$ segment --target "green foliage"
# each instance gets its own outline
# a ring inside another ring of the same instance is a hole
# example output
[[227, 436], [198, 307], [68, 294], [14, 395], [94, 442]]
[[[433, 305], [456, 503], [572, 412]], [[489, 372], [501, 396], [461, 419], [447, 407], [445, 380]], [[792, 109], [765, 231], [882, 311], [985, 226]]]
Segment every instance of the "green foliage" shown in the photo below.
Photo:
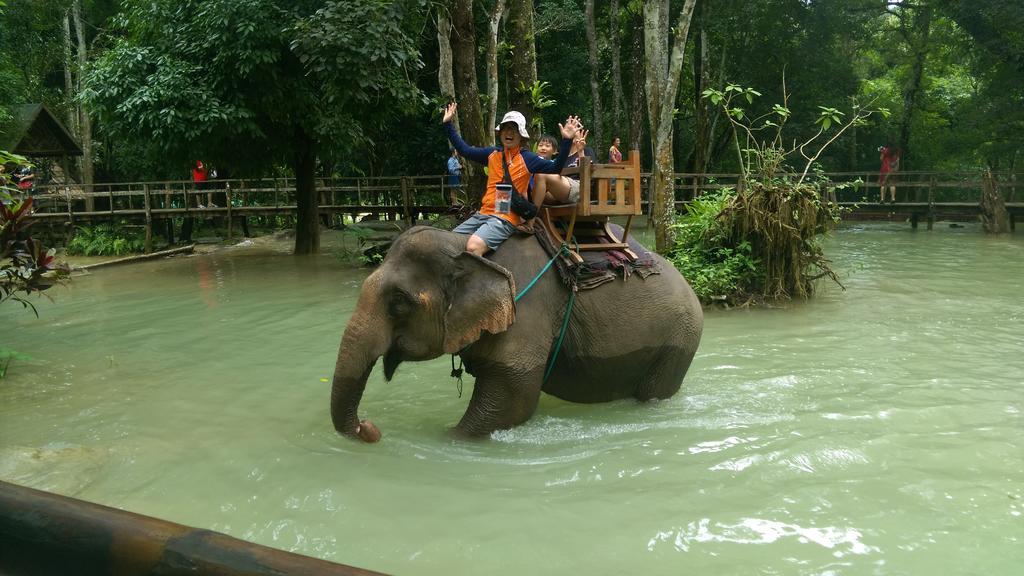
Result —
[[78, 227], [74, 237], [68, 244], [66, 251], [68, 255], [101, 256], [117, 256], [143, 252], [144, 242], [139, 233], [110, 224], [97, 224], [99, 225]]
[[336, 256], [341, 260], [349, 264], [367, 267], [373, 267], [379, 265], [386, 255], [386, 251], [390, 244], [390, 240], [383, 240], [375, 238], [376, 232], [371, 229], [354, 225], [345, 228], [342, 234], [344, 248]]
[[[28, 234], [27, 230], [31, 223], [27, 218], [32, 212], [33, 201], [32, 197], [22, 200], [14, 198], [6, 184], [0, 188], [0, 303], [10, 300], [18, 302], [38, 315], [34, 305], [25, 298], [31, 294], [40, 293], [65, 279], [69, 273], [67, 267], [56, 262], [53, 249], [48, 249]], [[27, 163], [24, 158], [0, 150], [0, 161], [6, 162], [10, 160]]]
[[108, 133], [152, 143], [159, 154], [181, 161], [201, 157], [214, 164], [231, 165], [236, 172], [265, 170], [274, 164], [292, 162], [296, 141], [311, 137], [321, 149], [351, 154], [367, 143], [366, 128], [384, 116], [419, 104], [420, 93], [409, 76], [422, 66], [418, 52], [403, 28], [412, 24], [405, 7], [420, 8], [419, 3], [378, 0], [353, 0], [325, 2], [310, 0], [126, 0], [113, 23], [116, 40], [97, 57], [86, 76], [83, 98], [92, 105]]
[[731, 231], [720, 216], [736, 196], [735, 189], [722, 188], [718, 191], [697, 198], [689, 205], [685, 214], [681, 216], [673, 227], [676, 232], [676, 245], [667, 257], [684, 276], [702, 302], [741, 300], [748, 291], [758, 283], [758, 263], [751, 254], [750, 242], [742, 241], [734, 245], [730, 241]]
[[7, 348], [0, 347], [0, 379], [3, 379], [7, 374], [10, 365], [14, 360], [23, 361], [30, 361], [33, 359], [29, 356]]
[[[793, 169], [786, 164], [788, 158], [799, 155], [803, 164], [796, 185], [802, 183], [826, 149], [851, 127], [864, 125], [867, 119], [874, 115], [889, 116], [887, 108], [864, 108], [854, 100], [850, 117], [843, 123], [846, 114], [836, 108], [817, 105], [819, 112], [813, 123], [818, 129], [808, 138], [803, 140], [784, 135], [784, 128], [792, 116], [788, 101], [789, 97], [783, 79], [782, 96], [783, 102], [773, 104], [769, 110], [755, 117], [739, 105], [744, 101], [750, 106], [761, 93], [751, 88], [729, 83], [723, 90], [708, 88], [702, 92], [702, 96], [718, 107], [730, 125], [738, 161], [745, 179], [754, 179], [766, 182], [775, 178], [778, 173]], [[834, 123], [837, 131], [830, 132]]]
[[544, 134], [544, 124], [542, 116], [542, 111], [556, 104], [555, 100], [547, 96], [546, 92], [549, 86], [549, 82], [536, 81], [532, 85], [528, 86], [521, 84], [519, 88], [520, 92], [528, 96], [531, 106], [536, 112], [530, 123], [530, 134]]

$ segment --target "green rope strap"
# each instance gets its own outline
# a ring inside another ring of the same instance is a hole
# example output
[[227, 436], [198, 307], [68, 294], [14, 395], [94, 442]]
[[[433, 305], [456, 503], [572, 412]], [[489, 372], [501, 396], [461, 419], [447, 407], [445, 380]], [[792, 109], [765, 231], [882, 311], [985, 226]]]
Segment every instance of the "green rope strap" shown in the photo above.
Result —
[[[561, 347], [571, 314], [576, 294], [575, 290], [571, 291], [566, 311], [559, 336], [555, 346], [553, 354], [545, 372], [543, 383], [547, 382], [558, 356]], [[558, 257], [568, 253], [568, 245], [564, 242], [557, 252], [533, 279], [515, 298], [515, 302], [519, 301], [551, 267]]]
[[518, 302], [536, 283], [550, 268], [554, 263], [558, 257], [564, 255], [568, 250], [568, 246], [563, 243], [559, 250], [530, 282], [530, 283], [515, 296], [514, 301]]
[[573, 307], [576, 295], [576, 291], [574, 289], [570, 294], [566, 311], [564, 317], [560, 334], [556, 343], [555, 349], [544, 376], [543, 383], [547, 382], [558, 356], [569, 321]]
[[[576, 295], [576, 291], [572, 289], [568, 302], [560, 333], [554, 349], [554, 352], [545, 372], [543, 383], [547, 382], [558, 356], [563, 341], [574, 304]], [[569, 249], [567, 244], [563, 243], [558, 251], [531, 281], [528, 285], [519, 292], [514, 298], [514, 302], [518, 302], [539, 280], [550, 268], [553, 265], [557, 258], [567, 253]], [[451, 376], [458, 379], [459, 397], [461, 397], [461, 380], [462, 370], [460, 357], [460, 365], [458, 369], [455, 368], [455, 353], [452, 356], [452, 371]], [[459, 355], [470, 346], [468, 345], [459, 351]]]

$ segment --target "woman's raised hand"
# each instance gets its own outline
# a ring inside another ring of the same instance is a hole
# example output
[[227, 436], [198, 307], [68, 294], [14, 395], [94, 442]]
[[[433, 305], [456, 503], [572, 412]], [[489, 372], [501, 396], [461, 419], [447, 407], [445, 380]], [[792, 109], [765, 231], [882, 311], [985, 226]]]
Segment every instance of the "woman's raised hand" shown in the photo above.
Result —
[[582, 129], [583, 126], [578, 117], [570, 115], [567, 118], [564, 124], [559, 124], [560, 131], [564, 139], [574, 139], [578, 131]]
[[455, 115], [457, 108], [457, 102], [451, 102], [445, 107], [443, 116], [442, 123], [448, 123], [452, 121]]
[[575, 137], [574, 143], [582, 147], [586, 145], [586, 141], [590, 131], [583, 129], [581, 128], [577, 133]]

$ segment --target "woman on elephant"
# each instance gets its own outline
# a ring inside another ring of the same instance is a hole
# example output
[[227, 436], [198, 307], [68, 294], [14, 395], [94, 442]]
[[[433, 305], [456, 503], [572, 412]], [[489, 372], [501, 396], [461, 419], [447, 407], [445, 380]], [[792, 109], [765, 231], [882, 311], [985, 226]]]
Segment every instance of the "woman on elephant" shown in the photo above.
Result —
[[521, 113], [514, 111], [507, 112], [501, 122], [495, 129], [501, 146], [473, 147], [465, 143], [457, 133], [451, 123], [456, 113], [457, 103], [451, 103], [445, 109], [442, 122], [452, 145], [464, 157], [488, 167], [488, 179], [480, 210], [453, 230], [457, 233], [470, 235], [465, 249], [481, 257], [498, 246], [508, 238], [523, 221], [521, 217], [497, 203], [497, 186], [506, 180], [506, 169], [513, 188], [521, 194], [527, 194], [531, 173], [558, 174], [563, 168], [574, 138], [582, 126], [577, 117], [569, 116], [564, 124], [559, 124], [563, 139], [560, 145], [560, 153], [554, 161], [545, 159], [532, 152], [522, 148], [523, 141], [529, 138], [525, 118]]

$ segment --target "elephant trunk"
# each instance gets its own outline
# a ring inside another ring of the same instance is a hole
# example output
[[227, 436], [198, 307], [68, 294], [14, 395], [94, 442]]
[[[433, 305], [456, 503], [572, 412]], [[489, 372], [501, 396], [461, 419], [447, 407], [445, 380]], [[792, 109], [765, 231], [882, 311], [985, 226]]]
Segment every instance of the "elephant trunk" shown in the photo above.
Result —
[[368, 378], [378, 358], [384, 354], [388, 346], [389, 331], [385, 327], [388, 323], [380, 319], [372, 302], [366, 302], [374, 298], [365, 288], [355, 311], [346, 328], [339, 349], [333, 379], [331, 398], [331, 415], [333, 424], [338, 433], [374, 442], [372, 431], [378, 433], [370, 421], [359, 422], [358, 408]]

